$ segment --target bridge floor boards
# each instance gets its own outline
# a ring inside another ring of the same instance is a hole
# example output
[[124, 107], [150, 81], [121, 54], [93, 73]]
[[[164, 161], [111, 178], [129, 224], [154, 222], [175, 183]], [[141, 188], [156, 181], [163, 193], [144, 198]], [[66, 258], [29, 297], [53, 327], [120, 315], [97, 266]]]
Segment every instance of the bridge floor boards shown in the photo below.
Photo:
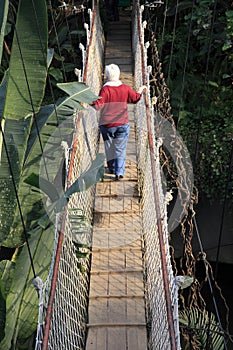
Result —
[[[86, 350], [147, 350], [147, 344], [144, 293], [143, 274], [143, 248], [140, 203], [140, 198], [137, 187], [137, 174], [136, 151], [134, 127], [134, 106], [129, 104], [130, 134], [127, 149], [125, 178], [119, 181], [114, 181], [114, 176], [106, 172], [104, 180], [96, 185], [93, 227], [93, 235], [92, 258], [90, 277], [90, 287]], [[111, 22], [107, 39], [105, 64], [112, 63], [119, 64], [121, 71], [121, 80], [132, 86], [132, 69], [130, 33], [130, 17], [124, 18], [117, 22]], [[104, 153], [104, 146], [101, 138], [100, 147], [100, 152]]]

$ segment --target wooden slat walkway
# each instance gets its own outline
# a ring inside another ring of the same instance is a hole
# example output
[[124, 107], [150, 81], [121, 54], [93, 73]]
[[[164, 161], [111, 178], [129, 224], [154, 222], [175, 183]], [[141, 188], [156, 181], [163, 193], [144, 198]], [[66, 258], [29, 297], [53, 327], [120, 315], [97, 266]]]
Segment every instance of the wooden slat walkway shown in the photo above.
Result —
[[[114, 175], [105, 175], [104, 182], [97, 183], [94, 212], [93, 243], [90, 288], [88, 323], [88, 332], [86, 350], [147, 350], [147, 345], [143, 277], [142, 254], [142, 232], [139, 199], [137, 189], [137, 174], [134, 123], [134, 106], [129, 105], [129, 116], [131, 128], [127, 151], [126, 171], [124, 179], [114, 182]], [[130, 17], [121, 17], [119, 22], [112, 22], [106, 45], [105, 64], [114, 63], [119, 65], [121, 70], [121, 81], [132, 85], [132, 64], [130, 26]], [[101, 143], [101, 152], [105, 151]]]

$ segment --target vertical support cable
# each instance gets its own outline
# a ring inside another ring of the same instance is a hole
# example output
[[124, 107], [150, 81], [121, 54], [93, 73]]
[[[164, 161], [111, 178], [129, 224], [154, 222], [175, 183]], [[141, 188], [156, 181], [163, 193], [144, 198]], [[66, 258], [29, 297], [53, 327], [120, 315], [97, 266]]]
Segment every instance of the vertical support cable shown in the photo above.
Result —
[[[167, 270], [166, 258], [165, 245], [163, 237], [163, 233], [161, 216], [161, 212], [159, 202], [159, 192], [157, 183], [155, 163], [155, 153], [152, 134], [151, 120], [150, 105], [149, 107], [148, 95], [144, 94], [145, 101], [147, 122], [148, 134], [148, 139], [150, 154], [152, 172], [153, 184], [153, 190], [154, 194], [157, 219], [158, 234], [159, 240], [161, 259], [162, 272], [163, 278], [165, 295], [167, 312], [167, 317], [170, 340], [171, 350], [177, 350], [175, 330], [174, 326], [173, 313], [171, 298], [169, 286], [169, 282]], [[143, 35], [140, 24], [139, 5], [136, 1], [137, 11], [138, 33], [140, 40], [141, 51], [142, 65], [141, 70], [142, 68], [143, 84], [146, 85], [147, 83], [145, 67], [144, 43], [142, 39]]]

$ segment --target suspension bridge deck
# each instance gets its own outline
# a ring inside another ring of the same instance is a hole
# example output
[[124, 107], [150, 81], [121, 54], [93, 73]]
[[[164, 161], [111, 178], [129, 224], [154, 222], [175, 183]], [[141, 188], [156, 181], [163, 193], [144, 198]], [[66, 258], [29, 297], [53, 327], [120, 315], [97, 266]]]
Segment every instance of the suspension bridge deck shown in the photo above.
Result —
[[[134, 127], [134, 106], [129, 105], [130, 135], [127, 148], [126, 167], [125, 177], [119, 181], [114, 181], [114, 175], [106, 174], [104, 181], [97, 184], [94, 211], [93, 241], [88, 322], [88, 332], [86, 350], [143, 350], [147, 348], [147, 344], [143, 276], [143, 266], [142, 259], [143, 251], [142, 230], [139, 197], [137, 189], [137, 173], [136, 150]], [[130, 23], [130, 17], [121, 17], [119, 22], [111, 22], [106, 44], [105, 64], [114, 63], [119, 64], [121, 71], [121, 80], [132, 86], [132, 65]], [[100, 144], [101, 152], [104, 152], [103, 144]]]

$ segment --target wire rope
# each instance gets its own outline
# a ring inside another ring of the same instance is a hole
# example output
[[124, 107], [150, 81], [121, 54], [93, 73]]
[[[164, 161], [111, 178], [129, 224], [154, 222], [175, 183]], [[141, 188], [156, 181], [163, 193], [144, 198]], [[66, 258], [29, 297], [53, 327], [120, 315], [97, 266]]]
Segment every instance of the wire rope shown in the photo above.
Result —
[[168, 4], [168, 0], [166, 0], [165, 10], [164, 12], [163, 23], [162, 34], [161, 41], [160, 56], [162, 59], [162, 53], [164, 40], [165, 32], [166, 21], [167, 15]]
[[48, 3], [48, 4], [50, 11], [53, 25], [56, 39], [59, 55], [61, 59], [63, 71], [64, 77], [65, 82], [67, 82], [67, 79], [65, 69], [64, 63], [62, 59], [61, 49], [59, 41], [58, 34], [55, 21], [53, 11], [51, 0], [49, 0]]
[[183, 100], [184, 89], [186, 73], [187, 64], [188, 60], [190, 44], [191, 31], [192, 27], [193, 12], [195, 3], [195, 0], [193, 0], [192, 4], [191, 15], [189, 25], [188, 35], [187, 40], [185, 57], [182, 78], [181, 90], [180, 99], [178, 110], [177, 127], [177, 129], [179, 125], [181, 108]]
[[[65, 20], [68, 32], [68, 34], [71, 45], [72, 46], [72, 38], [70, 29], [67, 17], [65, 14]], [[72, 58], [75, 65], [76, 62], [75, 61], [74, 51], [72, 47]], [[76, 20], [76, 15], [75, 18]]]
[[168, 68], [168, 76], [167, 81], [168, 79], [168, 83], [169, 85], [171, 70], [171, 66], [173, 57], [174, 45], [176, 33], [177, 16], [179, 3], [179, 0], [177, 0], [176, 5], [175, 16], [174, 21], [173, 34], [171, 47], [170, 52], [170, 56]]
[[197, 133], [195, 143], [194, 158], [195, 164], [193, 165], [196, 165], [198, 161], [198, 148], [200, 135], [201, 127], [201, 123], [203, 115], [204, 91], [205, 92], [207, 81], [209, 66], [210, 56], [211, 46], [213, 35], [213, 30], [215, 21], [217, 2], [217, 0], [215, 0], [214, 4], [214, 8], [212, 17], [210, 33], [209, 38], [207, 56], [205, 69], [204, 82], [203, 90], [201, 96], [201, 103], [199, 112], [199, 116], [197, 129]]

